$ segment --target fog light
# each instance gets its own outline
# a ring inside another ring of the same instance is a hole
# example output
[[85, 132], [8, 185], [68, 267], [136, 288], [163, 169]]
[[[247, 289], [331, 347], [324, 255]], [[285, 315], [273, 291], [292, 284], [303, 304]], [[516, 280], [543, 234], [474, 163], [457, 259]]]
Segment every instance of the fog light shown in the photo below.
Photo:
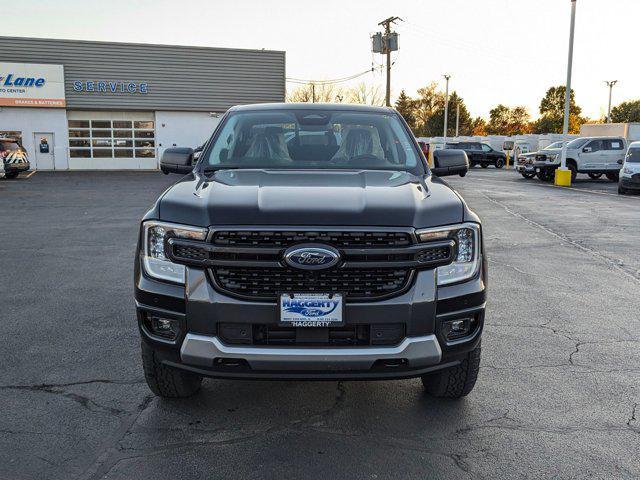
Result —
[[178, 320], [159, 317], [155, 316], [150, 316], [150, 328], [152, 333], [158, 336], [169, 339], [173, 340], [178, 336], [179, 330], [179, 325]]
[[462, 319], [458, 319], [446, 321], [442, 322], [441, 330], [444, 337], [448, 340], [453, 340], [467, 336], [471, 331], [473, 320], [472, 318], [466, 318]]

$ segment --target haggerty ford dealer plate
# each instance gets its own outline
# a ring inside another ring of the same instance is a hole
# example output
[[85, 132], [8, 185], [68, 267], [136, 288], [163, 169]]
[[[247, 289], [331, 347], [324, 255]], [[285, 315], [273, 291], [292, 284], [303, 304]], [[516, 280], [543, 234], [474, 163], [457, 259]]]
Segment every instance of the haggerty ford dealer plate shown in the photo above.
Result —
[[299, 327], [326, 327], [339, 326], [343, 325], [343, 296], [339, 294], [303, 293], [293, 293], [280, 295], [280, 324], [284, 326]]

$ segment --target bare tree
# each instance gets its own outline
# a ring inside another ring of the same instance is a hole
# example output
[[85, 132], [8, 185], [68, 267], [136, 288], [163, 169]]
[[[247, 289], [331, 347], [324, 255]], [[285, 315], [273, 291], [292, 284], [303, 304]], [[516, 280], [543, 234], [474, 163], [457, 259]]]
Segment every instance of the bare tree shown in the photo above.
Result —
[[343, 90], [333, 84], [317, 84], [307, 83], [296, 88], [287, 95], [287, 102], [303, 102], [330, 103], [340, 102], [342, 97], [344, 97]]
[[347, 103], [363, 104], [377, 106], [382, 106], [385, 102], [385, 96], [379, 85], [373, 85], [362, 82], [346, 92], [346, 99]]

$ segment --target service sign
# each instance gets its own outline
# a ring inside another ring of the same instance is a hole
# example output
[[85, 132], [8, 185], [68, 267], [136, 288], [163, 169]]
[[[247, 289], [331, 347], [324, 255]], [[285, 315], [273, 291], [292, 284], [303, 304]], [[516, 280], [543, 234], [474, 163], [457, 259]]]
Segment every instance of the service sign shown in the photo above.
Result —
[[66, 106], [64, 83], [64, 70], [62, 65], [13, 63], [0, 63], [0, 106], [25, 107], [39, 107], [62, 108]]

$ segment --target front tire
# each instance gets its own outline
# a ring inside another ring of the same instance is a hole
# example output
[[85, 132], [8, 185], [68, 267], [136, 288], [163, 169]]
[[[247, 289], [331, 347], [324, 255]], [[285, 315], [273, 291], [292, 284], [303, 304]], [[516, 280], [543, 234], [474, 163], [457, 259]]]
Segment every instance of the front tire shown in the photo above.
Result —
[[14, 179], [18, 177], [19, 173], [20, 172], [5, 172], [5, 177], [8, 179]]
[[475, 385], [479, 371], [481, 354], [481, 347], [479, 344], [475, 349], [468, 353], [466, 357], [459, 365], [431, 374], [423, 375], [421, 379], [425, 390], [429, 395], [440, 398], [458, 399], [467, 395], [472, 391]]
[[552, 180], [553, 178], [553, 171], [547, 170], [541, 170], [536, 174], [538, 178], [538, 179], [544, 182], [548, 182]]
[[625, 195], [627, 192], [628, 191], [624, 188], [620, 186], [618, 186], [618, 194], [621, 195]]
[[526, 179], [533, 179], [536, 175], [536, 173], [522, 173], [521, 175]]
[[606, 178], [610, 180], [611, 181], [618, 182], [619, 180], [619, 173], [606, 173]]
[[602, 175], [602, 173], [589, 173], [588, 176], [592, 179], [599, 179]]
[[158, 359], [155, 351], [144, 342], [141, 343], [143, 367], [146, 382], [153, 393], [158, 396], [168, 398], [184, 398], [192, 396], [200, 389], [202, 381], [201, 376], [166, 366]]
[[495, 162], [495, 167], [499, 169], [503, 168], [503, 167], [505, 164], [505, 160], [501, 158], [498, 158]]
[[488, 164], [484, 163], [480, 164], [482, 168], [488, 168]]

